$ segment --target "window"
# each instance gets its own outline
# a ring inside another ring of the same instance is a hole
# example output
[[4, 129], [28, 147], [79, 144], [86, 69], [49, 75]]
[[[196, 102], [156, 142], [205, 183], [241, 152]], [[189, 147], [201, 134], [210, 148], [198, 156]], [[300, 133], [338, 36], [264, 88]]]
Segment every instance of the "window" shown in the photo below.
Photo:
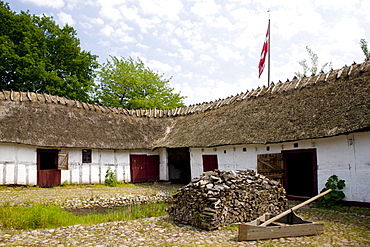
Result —
[[91, 163], [92, 161], [92, 150], [88, 149], [83, 149], [82, 152], [82, 163]]

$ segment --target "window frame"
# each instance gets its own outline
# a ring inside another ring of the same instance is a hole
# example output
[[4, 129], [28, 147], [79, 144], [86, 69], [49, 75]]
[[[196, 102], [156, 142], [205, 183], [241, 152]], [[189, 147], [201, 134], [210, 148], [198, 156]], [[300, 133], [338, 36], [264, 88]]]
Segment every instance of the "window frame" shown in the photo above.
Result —
[[82, 163], [92, 163], [92, 150], [90, 149], [82, 149]]

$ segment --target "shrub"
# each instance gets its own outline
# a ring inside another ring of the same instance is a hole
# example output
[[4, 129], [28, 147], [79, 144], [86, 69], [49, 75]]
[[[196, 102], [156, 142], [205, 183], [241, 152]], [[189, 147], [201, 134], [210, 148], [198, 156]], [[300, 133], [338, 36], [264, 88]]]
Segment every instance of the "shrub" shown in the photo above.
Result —
[[329, 189], [332, 189], [332, 191], [324, 196], [319, 198], [317, 204], [318, 207], [323, 208], [331, 208], [342, 205], [342, 201], [345, 197], [344, 191], [340, 191], [345, 187], [345, 181], [343, 180], [339, 180], [338, 176], [336, 175], [331, 175], [333, 176], [329, 177], [325, 185], [325, 188], [324, 188], [320, 191], [323, 192]]
[[106, 172], [105, 179], [105, 185], [108, 186], [113, 187], [117, 186], [118, 183], [114, 171], [111, 170], [111, 166], [110, 168], [109, 166]]
[[65, 180], [60, 186], [64, 187], [69, 185], [69, 184], [68, 180]]

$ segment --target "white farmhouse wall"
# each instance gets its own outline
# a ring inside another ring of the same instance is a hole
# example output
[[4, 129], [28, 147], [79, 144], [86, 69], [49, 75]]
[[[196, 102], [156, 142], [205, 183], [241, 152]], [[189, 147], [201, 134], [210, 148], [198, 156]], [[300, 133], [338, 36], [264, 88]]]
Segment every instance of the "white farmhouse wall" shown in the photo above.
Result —
[[168, 181], [169, 179], [169, 175], [168, 158], [167, 149], [163, 148], [157, 149], [160, 156], [159, 173], [160, 177], [158, 178], [163, 181]]
[[12, 144], [0, 143], [0, 184], [14, 184], [25, 185], [27, 184], [32, 186], [37, 184], [37, 176], [36, 153], [36, 148], [23, 145], [16, 144]]
[[113, 172], [114, 170], [118, 182], [124, 181], [127, 182], [131, 182], [130, 165], [130, 154], [143, 155], [158, 155], [160, 151], [138, 150], [132, 150], [128, 151], [122, 150], [102, 150], [92, 149], [92, 163], [82, 163], [82, 149], [64, 149], [61, 151], [67, 151], [69, 154], [69, 170], [62, 170], [62, 182], [66, 181], [72, 184], [85, 184], [104, 183], [106, 173], [109, 167]]
[[[167, 154], [166, 149], [160, 149], [155, 151], [145, 150], [104, 150], [92, 149], [92, 163], [82, 163], [82, 149], [68, 149], [65, 148], [60, 150], [68, 153], [68, 170], [61, 170], [61, 183], [66, 182], [70, 184], [87, 184], [104, 183], [106, 172], [109, 167], [115, 172], [118, 181], [131, 182], [130, 165], [130, 154], [149, 155], [160, 155], [160, 179], [168, 180]], [[42, 147], [37, 147], [17, 144], [1, 143], [0, 146], [0, 184], [6, 185], [9, 184], [26, 185], [33, 186], [37, 184], [37, 149]]]
[[323, 188], [327, 179], [333, 174], [337, 175], [340, 179], [344, 179], [346, 183], [344, 190], [346, 197], [345, 199], [349, 201], [370, 202], [370, 136], [370, 132], [361, 132], [345, 136], [341, 136], [324, 139], [317, 141], [318, 176], [319, 188]]
[[[224, 146], [213, 148], [190, 148], [191, 168], [191, 178], [200, 176], [203, 171], [203, 166], [202, 155], [217, 155], [219, 169], [227, 171], [236, 170], [249, 170], [247, 169], [257, 170], [257, 154], [278, 153], [285, 150], [311, 149], [315, 147], [317, 155], [317, 168], [318, 190], [321, 191], [329, 177], [334, 174], [345, 180], [346, 184], [344, 191], [347, 201], [370, 202], [370, 132], [361, 132], [352, 134], [320, 139], [291, 142], [277, 144], [259, 145], [246, 145]], [[295, 148], [294, 144], [298, 145]]]

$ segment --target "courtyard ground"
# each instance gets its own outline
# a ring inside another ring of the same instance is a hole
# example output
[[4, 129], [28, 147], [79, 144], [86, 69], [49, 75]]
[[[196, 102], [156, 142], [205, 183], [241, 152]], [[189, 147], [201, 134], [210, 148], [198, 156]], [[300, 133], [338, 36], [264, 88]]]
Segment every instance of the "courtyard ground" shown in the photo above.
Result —
[[[303, 218], [311, 221], [324, 223], [325, 228], [324, 234], [313, 236], [294, 237], [277, 239], [242, 242], [237, 241], [238, 228], [234, 225], [226, 227], [213, 231], [203, 231], [190, 226], [174, 224], [167, 216], [135, 220], [110, 222], [93, 225], [78, 225], [49, 229], [25, 230], [0, 229], [0, 246], [329, 246], [370, 246], [370, 208], [352, 207], [343, 207], [333, 210], [318, 209], [311, 204], [295, 212]], [[156, 183], [152, 184], [128, 184], [115, 187], [108, 187], [101, 185], [70, 186], [50, 188], [20, 187], [0, 187], [0, 204], [21, 205], [31, 205], [35, 203], [56, 203], [62, 205], [70, 205], [91, 200], [91, 198], [111, 198], [115, 199], [124, 196], [151, 196], [161, 193], [173, 193], [181, 186], [167, 183]], [[298, 202], [291, 201], [290, 206]]]

